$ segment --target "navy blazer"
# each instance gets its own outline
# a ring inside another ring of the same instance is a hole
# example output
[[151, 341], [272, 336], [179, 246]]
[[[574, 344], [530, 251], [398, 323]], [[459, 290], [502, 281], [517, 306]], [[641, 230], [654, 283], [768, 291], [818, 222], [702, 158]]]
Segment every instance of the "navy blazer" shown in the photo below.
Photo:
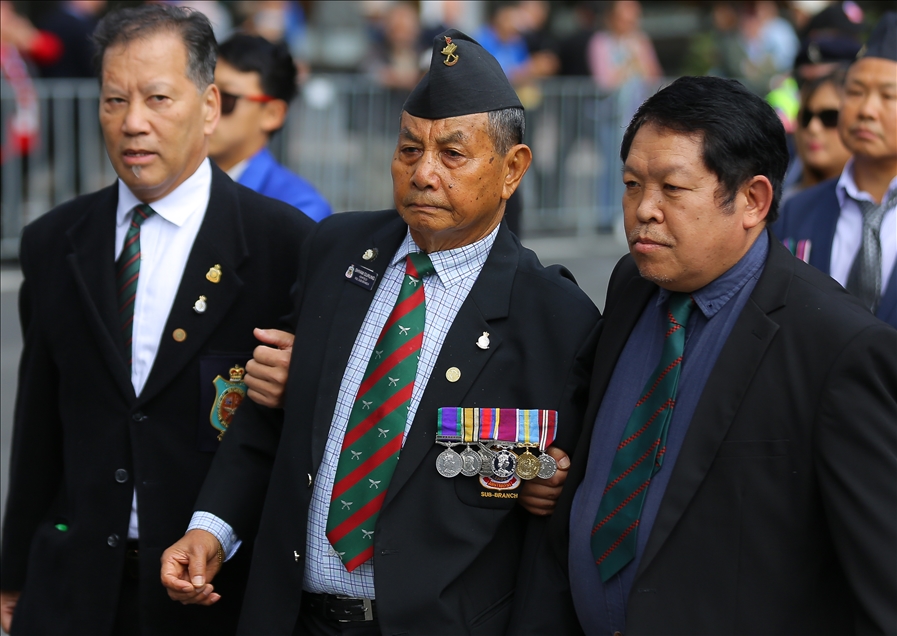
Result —
[[[784, 204], [780, 217], [772, 227], [774, 234], [785, 242], [793, 252], [799, 241], [808, 241], [809, 253], [805, 261], [824, 272], [830, 274], [831, 253], [833, 241], [840, 212], [840, 207], [836, 194], [837, 176], [796, 195]], [[897, 328], [897, 263], [894, 264], [887, 287], [883, 291], [881, 302], [876, 313], [877, 317]]]

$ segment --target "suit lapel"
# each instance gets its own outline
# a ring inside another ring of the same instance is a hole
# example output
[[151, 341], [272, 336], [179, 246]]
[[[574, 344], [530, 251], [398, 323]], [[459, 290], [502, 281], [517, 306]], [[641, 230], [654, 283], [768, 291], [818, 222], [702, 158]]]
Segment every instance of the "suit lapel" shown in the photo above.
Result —
[[639, 574], [645, 571], [672, 531], [703, 481], [731, 424], [736, 416], [753, 377], [778, 329], [778, 324], [766, 315], [784, 305], [794, 270], [794, 261], [789, 251], [770, 236], [770, 250], [765, 269], [752, 294], [736, 322], [711, 372], [695, 410], [681, 450], [662, 501], [639, 567]]
[[[460, 405], [475, 383], [478, 376], [493, 354], [500, 348], [503, 334], [501, 328], [493, 322], [508, 317], [512, 289], [519, 259], [519, 250], [509, 230], [503, 222], [486, 262], [450, 328], [428, 382], [402, 450], [384, 502], [384, 507], [388, 505], [434, 446], [436, 433], [436, 416], [438, 408]], [[460, 380], [453, 383], [446, 379], [446, 370], [456, 366], [461, 372]], [[476, 340], [484, 332], [489, 332], [490, 347], [484, 350], [476, 346]], [[481, 407], [511, 405], [468, 404]]]
[[78, 291], [84, 303], [86, 316], [107, 365], [124, 396], [130, 401], [135, 399], [129, 371], [121, 352], [122, 347], [121, 326], [118, 315], [114, 260], [115, 248], [115, 215], [117, 203], [117, 183], [98, 192], [95, 199], [85, 204], [90, 209], [66, 232], [73, 250], [66, 258], [74, 277]]
[[833, 180], [830, 188], [821, 198], [822, 205], [813, 217], [814, 221], [812, 226], [813, 230], [810, 237], [811, 245], [809, 264], [826, 273], [830, 273], [832, 245], [840, 212], [840, 208], [835, 190], [837, 180]]
[[[356, 337], [360, 333], [363, 322], [389, 264], [405, 236], [408, 227], [396, 213], [395, 218], [378, 231], [344, 262], [332, 263], [332, 283], [339, 286], [339, 296], [330, 329], [326, 348], [327, 354], [321, 365], [321, 378], [317, 385], [325, 391], [319, 395], [313, 419], [314, 425], [312, 436], [312, 457], [316, 470], [323, 454], [332, 421], [339, 389]], [[378, 274], [375, 288], [369, 291], [345, 279], [344, 273], [351, 262], [364, 265]], [[376, 248], [380, 254], [372, 263], [366, 263], [361, 256], [367, 248]]]
[[888, 284], [883, 293], [876, 315], [878, 318], [893, 325], [897, 324], [897, 263], [895, 263], [891, 271]]
[[[212, 186], [207, 210], [187, 261], [174, 302], [161, 337], [155, 362], [139, 399], [142, 404], [152, 399], [198, 354], [218, 326], [226, 317], [244, 283], [240, 276], [240, 267], [249, 252], [243, 234], [243, 220], [234, 183], [213, 164]], [[219, 283], [213, 283], [206, 278], [207, 271], [216, 264], [221, 265], [222, 275]], [[208, 308], [203, 314], [197, 314], [192, 307], [201, 294], [206, 296]], [[187, 337], [180, 343], [171, 336], [175, 329], [185, 329]]]

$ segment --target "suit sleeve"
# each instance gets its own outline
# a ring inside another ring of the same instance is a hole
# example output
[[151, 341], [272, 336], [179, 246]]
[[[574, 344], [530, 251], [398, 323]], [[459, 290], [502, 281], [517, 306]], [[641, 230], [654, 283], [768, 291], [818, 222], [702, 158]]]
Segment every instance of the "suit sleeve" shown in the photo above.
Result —
[[854, 595], [857, 633], [893, 633], [897, 627], [897, 474], [897, 370], [894, 363], [897, 352], [897, 331], [881, 324], [866, 328], [842, 352], [830, 372], [821, 397], [816, 443], [816, 465], [822, 498], [835, 549]]
[[59, 414], [58, 395], [59, 373], [35, 314], [32, 286], [29, 277], [32, 270], [28, 258], [27, 241], [23, 238], [20, 260], [25, 277], [19, 296], [20, 318], [24, 342], [19, 371], [10, 462], [9, 487], [2, 539], [3, 562], [0, 571], [4, 590], [19, 590], [24, 585], [32, 539], [40, 523], [50, 520], [54, 500], [60, 495], [62, 479], [62, 428]]

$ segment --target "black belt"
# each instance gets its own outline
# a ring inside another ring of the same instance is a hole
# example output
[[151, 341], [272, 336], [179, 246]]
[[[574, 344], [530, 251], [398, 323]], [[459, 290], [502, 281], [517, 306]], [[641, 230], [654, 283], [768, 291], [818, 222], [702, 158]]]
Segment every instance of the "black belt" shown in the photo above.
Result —
[[139, 542], [134, 540], [127, 541], [125, 557], [125, 572], [126, 576], [134, 580], [139, 579]]
[[362, 622], [377, 620], [376, 602], [372, 599], [364, 599], [325, 594], [318, 594], [303, 591], [302, 596], [302, 606], [303, 610], [316, 614], [326, 619], [338, 622]]

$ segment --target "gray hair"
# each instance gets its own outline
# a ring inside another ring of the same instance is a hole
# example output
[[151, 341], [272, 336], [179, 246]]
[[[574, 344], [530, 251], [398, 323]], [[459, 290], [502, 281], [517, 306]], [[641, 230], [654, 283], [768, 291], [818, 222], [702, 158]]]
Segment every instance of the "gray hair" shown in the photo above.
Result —
[[511, 147], [523, 142], [525, 130], [525, 114], [522, 108], [513, 107], [488, 112], [488, 124], [487, 131], [493, 143], [495, 151], [501, 155], [507, 154]]
[[146, 38], [164, 31], [176, 33], [181, 36], [187, 52], [187, 77], [202, 91], [213, 83], [217, 56], [217, 45], [211, 25], [207, 17], [198, 11], [166, 4], [153, 3], [121, 9], [107, 14], [98, 24], [92, 37], [95, 48], [95, 64], [99, 77], [102, 78], [102, 66], [104, 53], [109, 47], [126, 44], [141, 38]]

